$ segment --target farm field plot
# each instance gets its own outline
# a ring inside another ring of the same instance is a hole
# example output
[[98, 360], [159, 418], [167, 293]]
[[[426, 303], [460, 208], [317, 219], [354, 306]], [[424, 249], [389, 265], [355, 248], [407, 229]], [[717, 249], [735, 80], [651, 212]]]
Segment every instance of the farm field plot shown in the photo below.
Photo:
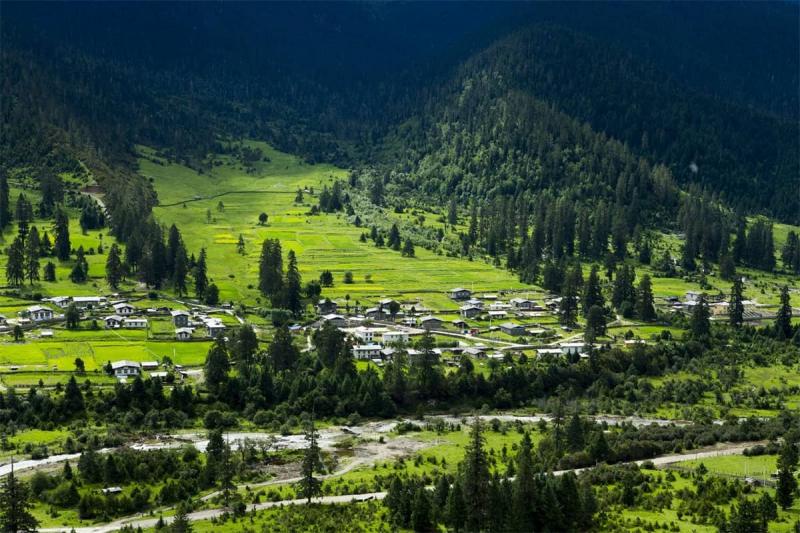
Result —
[[[200, 246], [207, 249], [210, 276], [219, 287], [222, 299], [254, 301], [257, 297], [257, 270], [261, 242], [266, 238], [280, 238], [284, 251], [295, 250], [304, 281], [316, 279], [323, 270], [332, 270], [336, 285], [323, 291], [326, 296], [337, 299], [348, 293], [353, 301], [368, 302], [383, 296], [418, 299], [430, 306], [457, 308], [442, 292], [456, 286], [463, 286], [477, 290], [495, 290], [525, 287], [512, 274], [482, 262], [440, 256], [417, 247], [417, 258], [401, 258], [399, 253], [358, 241], [362, 230], [348, 223], [342, 214], [307, 215], [311, 205], [316, 203], [316, 197], [306, 192], [304, 205], [294, 204], [296, 190], [305, 188], [317, 192], [337, 179], [346, 179], [346, 171], [327, 165], [309, 165], [292, 156], [280, 153], [263, 143], [252, 143], [268, 155], [270, 162], [259, 163], [253, 175], [237, 169], [225, 157], [217, 157], [224, 162], [208, 173], [199, 174], [188, 168], [174, 164], [156, 164], [151, 150], [141, 147], [140, 172], [153, 181], [161, 203], [154, 211], [161, 223], [178, 225], [191, 251], [198, 253]], [[236, 244], [241, 233], [245, 241], [245, 255], [236, 254]], [[353, 272], [354, 284], [344, 284], [341, 279], [346, 271]], [[266, 227], [258, 225], [258, 216], [262, 211], [269, 216]]]

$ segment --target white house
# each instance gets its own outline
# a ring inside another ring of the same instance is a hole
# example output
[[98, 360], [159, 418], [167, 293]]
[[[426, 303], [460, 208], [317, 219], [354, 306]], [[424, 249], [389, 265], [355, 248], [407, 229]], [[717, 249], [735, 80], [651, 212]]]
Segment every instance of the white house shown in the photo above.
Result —
[[54, 316], [53, 310], [43, 306], [36, 305], [26, 308], [31, 320], [36, 322], [43, 321], [52, 320]]
[[175, 331], [175, 336], [177, 340], [184, 341], [190, 340], [192, 336], [193, 330], [192, 328], [185, 327], [183, 328], [177, 328]]
[[226, 327], [219, 319], [211, 318], [207, 319], [205, 323], [208, 337], [215, 338], [221, 334], [225, 333]]
[[565, 342], [559, 344], [561, 352], [566, 355], [577, 355], [584, 352], [586, 347], [586, 343], [582, 342]]
[[554, 358], [562, 356], [564, 354], [560, 348], [541, 348], [536, 350], [538, 358], [542, 358], [549, 357]]
[[119, 328], [122, 323], [123, 317], [116, 315], [111, 315], [104, 318], [106, 328]]
[[353, 346], [353, 354], [354, 358], [363, 360], [364, 359], [370, 359], [374, 357], [380, 357], [382, 348], [382, 346], [378, 344], [366, 344], [364, 345], [357, 345]]
[[123, 318], [120, 325], [124, 328], [133, 329], [144, 329], [148, 327], [148, 321], [146, 318], [136, 317], [131, 317], [127, 318]]
[[183, 327], [187, 327], [189, 324], [190, 312], [183, 310], [171, 310], [170, 313], [172, 317], [174, 325], [179, 328]]
[[477, 307], [481, 309], [483, 308], [484, 304], [485, 303], [481, 300], [476, 298], [469, 298], [465, 303], [465, 305], [468, 305]]
[[384, 344], [395, 344], [399, 343], [406, 344], [409, 342], [409, 336], [407, 332], [403, 331], [388, 331], [383, 333], [382, 340]]
[[369, 328], [364, 326], [360, 326], [352, 330], [352, 334], [364, 343], [371, 344], [377, 334], [378, 334], [385, 330], [381, 328]]
[[115, 314], [123, 316], [130, 316], [136, 312], [136, 308], [130, 304], [126, 302], [121, 302], [123, 303], [118, 303], [113, 305], [114, 311], [115, 309]]
[[100, 296], [76, 296], [71, 299], [77, 308], [83, 309], [92, 308], [96, 308], [104, 306], [107, 302], [106, 297]]
[[71, 302], [72, 298], [68, 296], [58, 296], [54, 297], [43, 299], [44, 301], [48, 301], [52, 303], [61, 308], [67, 308]]
[[139, 375], [141, 372], [141, 365], [137, 362], [123, 360], [112, 363], [111, 367], [115, 377], [120, 378], [134, 377]]

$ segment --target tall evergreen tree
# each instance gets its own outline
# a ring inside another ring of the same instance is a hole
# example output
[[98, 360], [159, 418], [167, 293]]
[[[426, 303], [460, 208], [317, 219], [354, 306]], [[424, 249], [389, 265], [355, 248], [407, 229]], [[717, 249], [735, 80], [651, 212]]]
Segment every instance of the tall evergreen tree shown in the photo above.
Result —
[[36, 532], [39, 524], [31, 512], [30, 493], [27, 484], [17, 479], [12, 466], [12, 472], [7, 476], [0, 492], [0, 530], [13, 533], [24, 532]]
[[213, 392], [219, 392], [221, 385], [227, 382], [230, 365], [229, 357], [227, 347], [223, 336], [218, 336], [214, 343], [211, 347], [206, 357], [204, 368], [205, 372], [205, 380], [209, 389]]
[[598, 267], [596, 265], [592, 265], [589, 276], [586, 281], [583, 292], [581, 304], [582, 304], [583, 317], [587, 316], [592, 306], [597, 306], [601, 308], [605, 307], [605, 300], [603, 296], [600, 283]]
[[62, 261], [68, 260], [71, 252], [71, 246], [69, 230], [69, 221], [66, 211], [61, 207], [57, 207], [55, 211], [54, 220], [54, 231], [55, 237], [54, 252], [57, 258]]
[[40, 267], [39, 259], [41, 250], [41, 245], [37, 228], [34, 225], [30, 230], [28, 237], [25, 243], [25, 268], [27, 279], [31, 285], [40, 279], [39, 271]]
[[396, 224], [392, 224], [388, 236], [386, 243], [392, 250], [399, 251], [401, 248], [401, 239], [400, 235], [399, 230]]
[[577, 323], [578, 307], [578, 292], [580, 285], [579, 273], [580, 266], [578, 265], [572, 269], [567, 273], [565, 281], [561, 291], [561, 300], [559, 308], [559, 322], [565, 326], [573, 326]]
[[645, 274], [640, 281], [637, 292], [636, 303], [637, 314], [640, 319], [646, 322], [653, 321], [656, 317], [651, 279], [649, 275]]
[[283, 306], [297, 316], [301, 314], [303, 306], [301, 297], [302, 285], [302, 280], [298, 268], [296, 256], [294, 251], [290, 250], [287, 256], [287, 265], [286, 278], [284, 290], [284, 299]]
[[9, 192], [9, 187], [7, 175], [5, 168], [0, 168], [0, 231], [4, 230], [12, 221]]
[[21, 193], [18, 197], [15, 209], [15, 216], [18, 226], [18, 235], [20, 235], [24, 241], [28, 233], [30, 223], [33, 217], [33, 212], [31, 204], [27, 199], [24, 194]]
[[6, 279], [10, 286], [21, 286], [25, 280], [25, 254], [23, 238], [19, 235], [17, 235], [9, 248], [7, 253], [6, 274]]
[[743, 293], [743, 286], [741, 278], [737, 276], [733, 281], [728, 309], [729, 323], [735, 328], [739, 328], [742, 326], [744, 318]]
[[174, 256], [174, 261], [172, 271], [174, 289], [179, 297], [187, 293], [187, 285], [186, 278], [188, 274], [188, 259], [186, 250], [182, 242], [177, 245], [178, 246]]
[[194, 270], [195, 292], [195, 297], [202, 300], [208, 287], [208, 283], [206, 257], [206, 249], [202, 247], [196, 264]]
[[464, 523], [467, 531], [481, 531], [487, 528], [489, 497], [488, 489], [490, 480], [489, 463], [484, 446], [484, 438], [482, 434], [482, 425], [479, 417], [475, 417], [471, 430], [469, 440], [462, 465], [461, 485], [464, 503]]
[[512, 485], [512, 506], [513, 528], [518, 531], [534, 531], [538, 512], [538, 493], [534, 469], [532, 451], [532, 443], [529, 435], [526, 431], [521, 439], [516, 458], [516, 475]]
[[124, 271], [119, 246], [115, 243], [113, 243], [107, 256], [105, 269], [106, 273], [106, 279], [110, 287], [114, 289], [117, 289], [124, 276]]
[[311, 503], [312, 498], [322, 495], [322, 481], [314, 475], [324, 471], [324, 466], [321, 459], [321, 451], [318, 442], [318, 434], [315, 428], [313, 417], [306, 427], [304, 438], [307, 444], [303, 454], [303, 459], [301, 465], [301, 478], [299, 482], [299, 493], [301, 497], [306, 498], [308, 503]]
[[277, 307], [283, 288], [283, 272], [282, 253], [280, 241], [276, 239], [265, 239], [262, 244], [262, 248], [259, 265], [259, 289], [261, 294], [273, 300], [273, 306]]
[[775, 332], [779, 339], [788, 339], [792, 337], [793, 328], [791, 323], [792, 319], [792, 311], [788, 286], [784, 285], [781, 289], [780, 294], [780, 302], [778, 312], [777, 312], [774, 324]]
[[710, 313], [705, 294], [701, 294], [693, 309], [690, 321], [690, 327], [691, 333], [694, 338], [704, 338], [708, 336], [710, 332]]
[[402, 250], [402, 257], [415, 257], [415, 250], [413, 242], [410, 238], [406, 238]]

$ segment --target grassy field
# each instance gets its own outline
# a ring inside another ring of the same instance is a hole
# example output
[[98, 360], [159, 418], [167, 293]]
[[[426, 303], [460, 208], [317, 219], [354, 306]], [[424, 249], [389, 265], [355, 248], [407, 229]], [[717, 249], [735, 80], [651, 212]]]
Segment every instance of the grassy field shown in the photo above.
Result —
[[[363, 230], [347, 223], [343, 214], [309, 215], [310, 206], [317, 203], [316, 196], [306, 192], [303, 206], [294, 202], [297, 189], [313, 189], [317, 194], [324, 186], [346, 177], [345, 171], [328, 165], [307, 165], [294, 156], [278, 152], [263, 143], [252, 143], [268, 155], [270, 162], [258, 162], [255, 173], [249, 173], [238, 168], [232, 159], [222, 156], [216, 157], [224, 163], [204, 175], [177, 164], [157, 164], [151, 150], [141, 147], [140, 172], [153, 180], [161, 205], [154, 210], [157, 218], [167, 225], [174, 223], [180, 228], [191, 251], [197, 252], [201, 246], [208, 250], [210, 275], [220, 288], [222, 299], [252, 302], [258, 300], [257, 273], [261, 242], [266, 238], [279, 238], [285, 251], [295, 250], [304, 280], [316, 279], [323, 270], [332, 270], [336, 285], [323, 293], [332, 298], [342, 298], [349, 293], [352, 305], [357, 301], [363, 305], [388, 296], [407, 301], [419, 301], [428, 307], [457, 309], [457, 305], [447, 298], [443, 291], [460, 285], [478, 291], [524, 287], [512, 274], [482, 262], [443, 257], [417, 247], [417, 258], [401, 258], [399, 253], [358, 241]], [[244, 256], [236, 253], [236, 244], [241, 233], [246, 243]], [[258, 216], [263, 211], [269, 216], [266, 227], [258, 225]], [[342, 280], [346, 271], [353, 272], [354, 284], [344, 284]], [[205, 197], [220, 195], [210, 199], [193, 200], [198, 196]], [[224, 202], [224, 210], [217, 209], [220, 201]], [[206, 218], [210, 210], [211, 222]]]

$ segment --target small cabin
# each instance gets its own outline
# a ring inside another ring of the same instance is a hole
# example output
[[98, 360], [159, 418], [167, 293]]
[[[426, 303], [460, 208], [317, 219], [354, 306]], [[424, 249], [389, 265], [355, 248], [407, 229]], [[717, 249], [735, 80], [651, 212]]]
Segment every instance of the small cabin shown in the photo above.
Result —
[[477, 316], [482, 312], [482, 308], [474, 305], [465, 305], [460, 308], [460, 315], [464, 318], [473, 318]]
[[175, 331], [175, 338], [180, 341], [187, 341], [191, 339], [193, 332], [192, 328], [185, 327], [183, 328], [177, 328]]
[[170, 312], [172, 317], [173, 323], [176, 327], [181, 328], [189, 326], [190, 312], [183, 310], [174, 310]]
[[501, 332], [514, 337], [525, 336], [526, 332], [524, 327], [518, 324], [508, 322], [500, 325]]
[[125, 302], [121, 302], [123, 303], [118, 303], [113, 305], [114, 311], [115, 309], [115, 314], [123, 316], [130, 316], [136, 312], [136, 308], [130, 304]]
[[449, 297], [454, 300], [468, 300], [471, 296], [471, 291], [464, 288], [459, 287], [449, 290], [448, 293]]
[[123, 317], [116, 315], [111, 315], [104, 318], [105, 326], [107, 328], [119, 328], [122, 323]]
[[426, 330], [442, 329], [443, 321], [440, 319], [431, 315], [420, 318], [420, 326]]
[[141, 371], [141, 367], [140, 363], [132, 361], [123, 360], [112, 363], [111, 367], [115, 377], [120, 378], [136, 377], [140, 375]]
[[27, 311], [31, 320], [36, 322], [41, 321], [45, 321], [54, 319], [54, 312], [50, 309], [43, 306], [36, 305], [28, 308], [27, 307]]
[[329, 314], [336, 313], [338, 309], [337, 303], [327, 298], [323, 299], [320, 299], [316, 305], [317, 312], [321, 315], [325, 315]]
[[146, 329], [148, 326], [148, 320], [145, 318], [137, 317], [135, 318], [123, 318], [121, 324], [122, 328], [133, 329]]

